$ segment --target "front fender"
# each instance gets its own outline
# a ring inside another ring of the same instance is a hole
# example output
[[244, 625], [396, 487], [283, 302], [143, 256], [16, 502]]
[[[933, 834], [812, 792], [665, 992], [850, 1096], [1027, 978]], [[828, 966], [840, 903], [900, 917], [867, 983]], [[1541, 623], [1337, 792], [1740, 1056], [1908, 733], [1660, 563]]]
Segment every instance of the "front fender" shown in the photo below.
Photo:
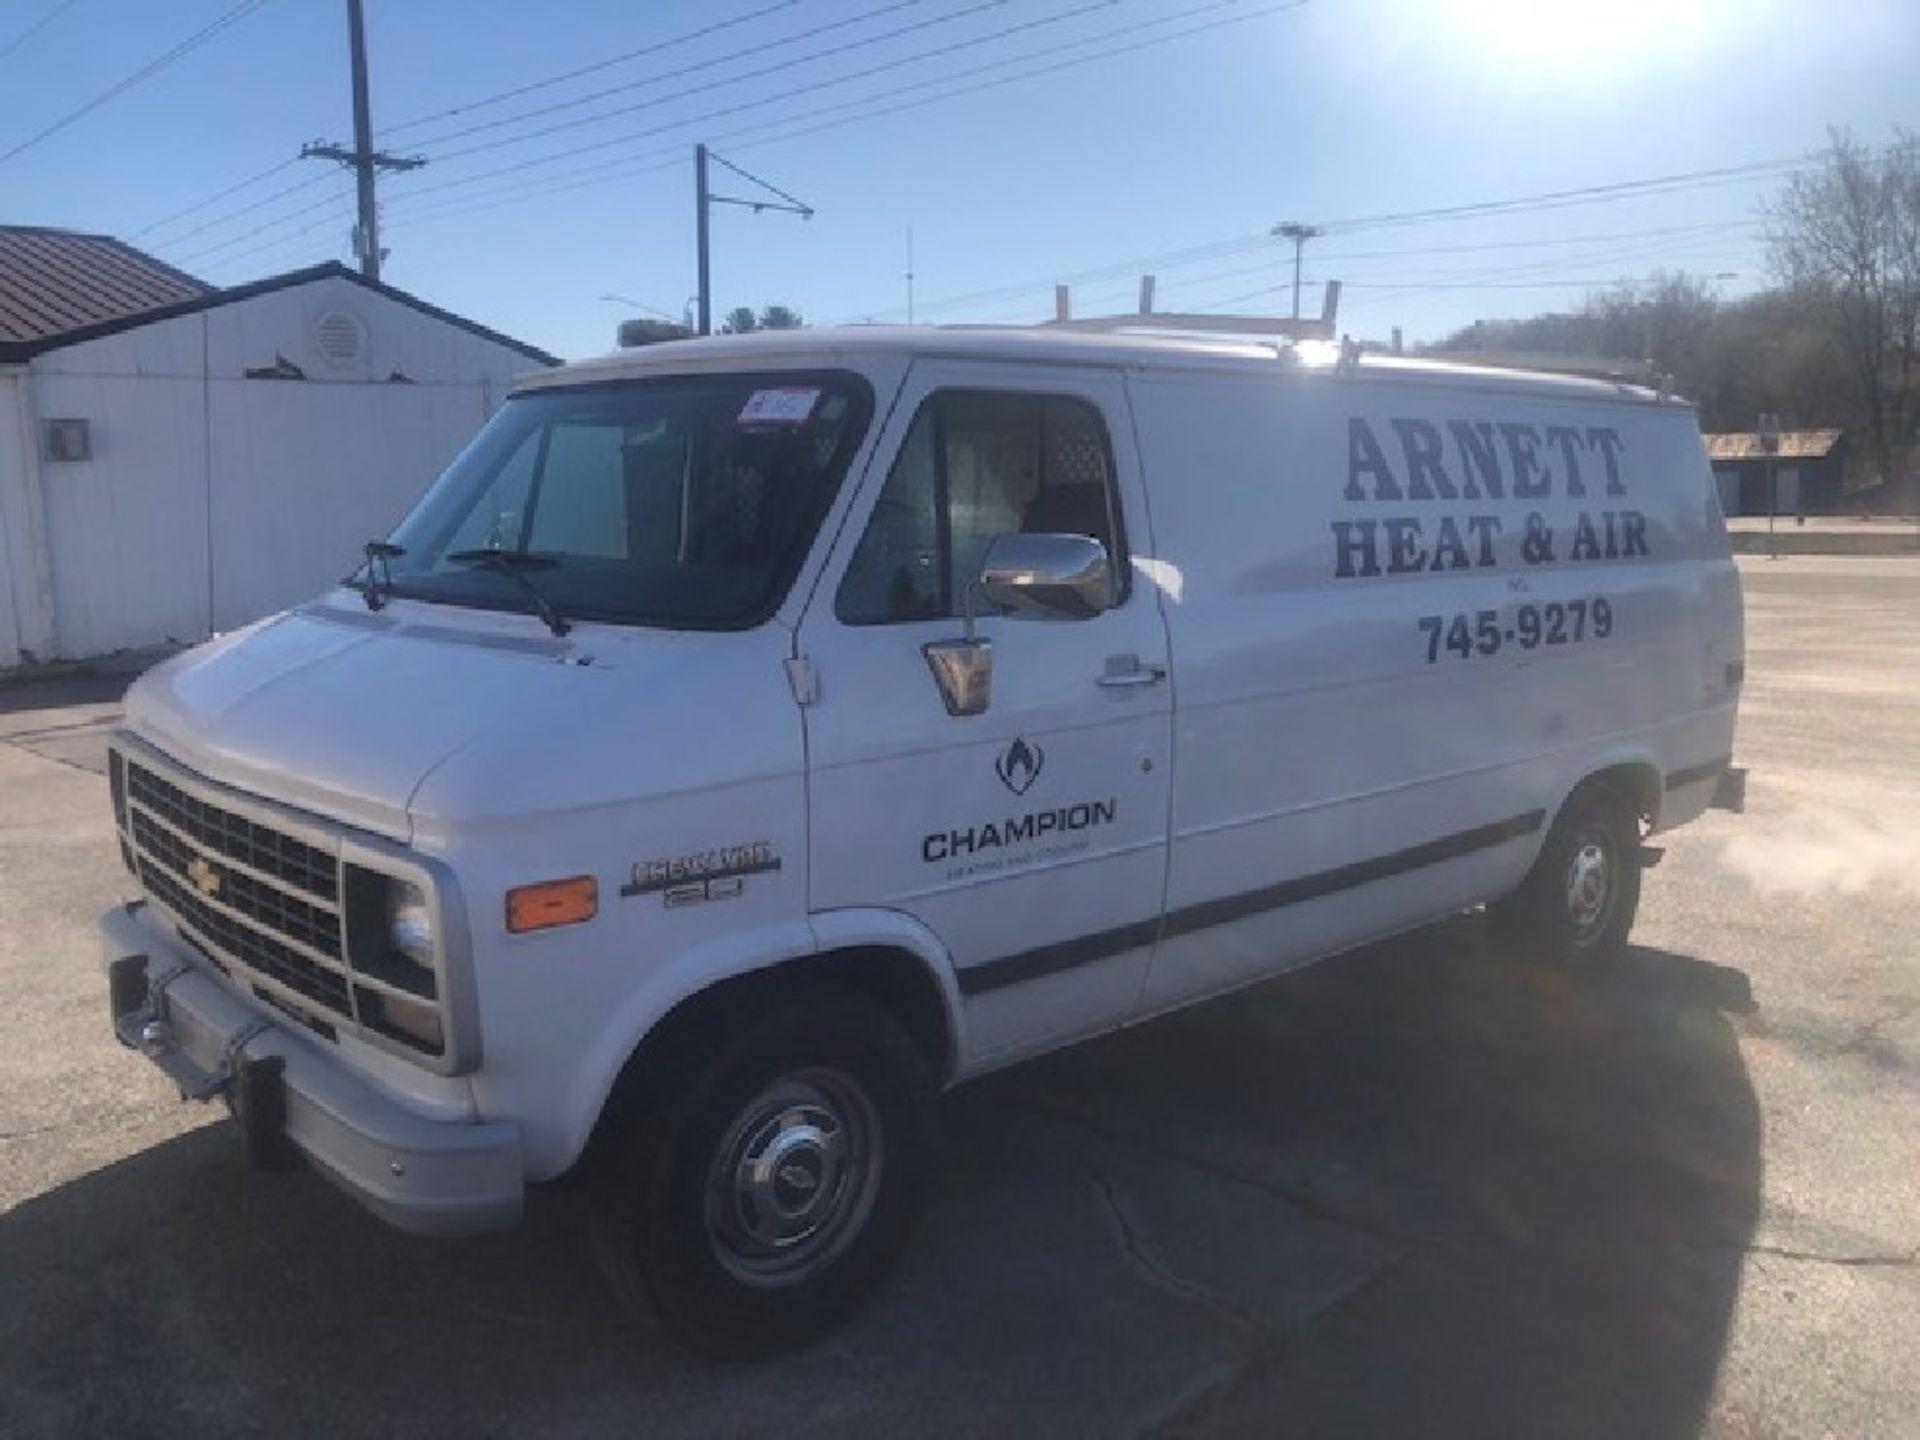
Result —
[[912, 955], [936, 981], [946, 1008], [955, 1061], [965, 1053], [964, 1016], [950, 957], [933, 933], [912, 917], [888, 909], [830, 911], [758, 930], [729, 934], [678, 954], [649, 972], [644, 983], [612, 1012], [574, 1068], [561, 1121], [544, 1146], [531, 1139], [528, 1159], [530, 1179], [549, 1179], [571, 1167], [582, 1155], [621, 1072], [652, 1030], [680, 1004], [724, 981], [835, 951], [864, 947], [885, 947]]
[[820, 953], [865, 947], [899, 950], [913, 955], [939, 986], [946, 1016], [949, 1047], [947, 1074], [957, 1074], [969, 1052], [966, 1016], [951, 955], [935, 933], [916, 917], [900, 911], [881, 908], [851, 908], [816, 913], [810, 918]]

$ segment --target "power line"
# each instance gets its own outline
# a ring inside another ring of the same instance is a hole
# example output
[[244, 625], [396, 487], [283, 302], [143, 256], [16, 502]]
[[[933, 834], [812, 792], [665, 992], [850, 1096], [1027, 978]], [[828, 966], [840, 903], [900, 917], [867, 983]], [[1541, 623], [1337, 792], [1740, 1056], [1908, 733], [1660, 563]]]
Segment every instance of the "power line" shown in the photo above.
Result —
[[1557, 191], [1507, 199], [1373, 215], [1325, 222], [1323, 227], [1331, 233], [1347, 234], [1359, 230], [1542, 209], [1676, 190], [1688, 190], [1714, 184], [1762, 178], [1769, 173], [1797, 168], [1805, 164], [1805, 157], [1793, 157]]
[[252, 186], [297, 163], [299, 157], [292, 155], [243, 180], [230, 185], [194, 203], [157, 220], [134, 232], [129, 238], [137, 240], [201, 210], [229, 196]]
[[[1239, 4], [1242, 0], [1212, 0], [1206, 4], [1110, 30], [1099, 36], [1086, 37], [964, 70], [931, 77], [843, 102], [783, 116], [731, 130], [713, 138], [722, 144], [769, 129], [778, 129], [778, 135], [734, 148], [744, 148], [802, 137], [841, 125], [856, 123], [1050, 73], [1183, 38], [1206, 30], [1242, 23], [1301, 7], [1308, 0], [1295, 0], [1105, 50], [1017, 74], [1007, 75], [879, 109], [797, 128], [795, 123], [872, 105], [876, 101], [916, 92], [1076, 50], [1134, 32], [1177, 22]], [[438, 219], [537, 198], [595, 183], [601, 178], [625, 178], [677, 168], [679, 159], [660, 164], [636, 165], [654, 155], [680, 155], [678, 146], [564, 172], [557, 178], [567, 183], [541, 185], [532, 189], [509, 187], [469, 204], [407, 217], [413, 219]], [[627, 135], [616, 143], [627, 143], [671, 130], [709, 122], [745, 110], [759, 109], [822, 85], [814, 84]], [[462, 188], [510, 173], [535, 168], [605, 144], [578, 147], [415, 190], [409, 199], [435, 191]], [[886, 69], [927, 57], [909, 56]], [[1265, 236], [1255, 236], [1253, 243], [1264, 242]]]
[[[759, 9], [569, 71], [386, 127], [388, 136], [436, 120], [456, 116], [614, 66], [625, 61], [678, 46], [798, 4], [801, 0], [778, 0]], [[140, 239], [298, 163], [301, 157], [297, 154], [239, 182], [234, 183], [135, 232], [131, 238]], [[292, 190], [305, 188], [314, 181], [308, 180], [236, 209], [174, 238], [173, 244], [226, 221], [252, 213]], [[67, 6], [79, 0], [65, 0]]]
[[215, 20], [74, 110], [0, 154], [0, 163], [10, 160], [63, 130], [172, 63], [211, 40], [226, 29], [244, 19], [263, 6], [269, 0], [243, 0]]
[[475, 100], [407, 120], [387, 127], [387, 135], [404, 132], [438, 120], [455, 117], [613, 67], [628, 61], [683, 45], [796, 5], [801, 0], [777, 0], [777, 2], [728, 20], [720, 21], [568, 71], [487, 95]]
[[[330, 205], [334, 197], [330, 195], [264, 222], [236, 235], [208, 244], [177, 258], [176, 263], [184, 265], [195, 263], [209, 256], [226, 250], [249, 239], [314, 213]], [[323, 180], [329, 177], [329, 172], [321, 172], [314, 179]]]
[[[1487, 214], [1507, 215], [1562, 208], [1569, 204], [1603, 203], [1656, 193], [1665, 194], [1761, 178], [1765, 173], [1802, 165], [1806, 162], [1776, 160], [1623, 182], [1414, 211], [1325, 222], [1323, 228], [1342, 235], [1363, 228], [1431, 222]], [[920, 309], [948, 308], [978, 300], [1013, 298], [1051, 287], [1055, 282], [1075, 283], [1175, 263], [1180, 251], [1174, 257], [1146, 256], [1118, 262], [1075, 276], [1057, 274], [998, 289], [920, 305]], [[1278, 253], [1270, 237], [1263, 235], [1216, 243], [1245, 250], [1271, 248]], [[1647, 187], [1655, 185], [1665, 188], [1650, 193]], [[1203, 253], [1210, 247], [1195, 247]]]
[[[1366, 251], [1341, 251], [1321, 254], [1318, 261], [1323, 267], [1336, 262], [1355, 262], [1511, 250], [1528, 250], [1624, 240], [1713, 232], [1716, 237], [1753, 228], [1718, 221], [1617, 232]], [[1182, 288], [1273, 273], [1281, 257], [1277, 252], [1259, 264], [1178, 277], [1171, 282], [1162, 277], [1162, 292], [1177, 286]], [[1130, 294], [1136, 278], [1130, 274], [1123, 282], [1095, 283], [1091, 289], [1098, 295], [1121, 285]], [[1156, 265], [1155, 270], [1179, 269], [1179, 262]], [[1043, 287], [1034, 284], [1021, 293], [1039, 294]]]
[[[1009, 0], [978, 0], [962, 9], [833, 46], [736, 75], [519, 134], [442, 153], [437, 159], [447, 161], [507, 146], [521, 144], [732, 85], [790, 70], [795, 66], [857, 50], [1003, 6]], [[1121, 0], [1091, 0], [1073, 9], [946, 46], [789, 90], [787, 96], [842, 84], [922, 59], [940, 56], [1115, 5]], [[481, 130], [497, 128], [543, 112], [525, 114], [436, 138], [435, 143]], [[624, 143], [615, 139], [601, 145]]]
[[[1397, 281], [1382, 279], [1366, 282], [1353, 282], [1353, 288], [1370, 292], [1353, 301], [1349, 309], [1411, 299], [1428, 294], [1485, 289], [1532, 288], [1603, 288], [1630, 281], [1628, 277], [1618, 272], [1607, 278], [1581, 279], [1546, 278], [1541, 272], [1551, 272], [1570, 258], [1575, 265], [1643, 264], [1673, 257], [1676, 249], [1694, 249], [1719, 243], [1717, 237], [1702, 237], [1690, 242], [1652, 246], [1644, 244], [1624, 249], [1539, 262], [1516, 269], [1508, 268], [1408, 278]], [[1248, 298], [1244, 296], [1217, 303], [1220, 308]]]
[[[789, 36], [763, 42], [663, 74], [656, 74], [514, 114], [411, 142], [428, 147], [475, 134], [508, 127], [719, 66], [734, 64], [748, 57], [863, 23], [922, 3], [926, 0], [894, 0], [888, 4]], [[977, 12], [1005, 5], [1009, 0], [982, 0], [972, 6], [877, 34], [681, 91], [671, 96], [568, 121], [501, 142], [514, 143], [590, 124], [673, 99], [773, 74], [803, 64], [880, 43], [911, 32], [951, 22]]]
[[[264, 255], [282, 252], [295, 241], [325, 227], [340, 226], [342, 235], [351, 230], [353, 207], [350, 197], [337, 191], [303, 213], [326, 212], [285, 234], [212, 261], [201, 267], [224, 270]], [[231, 249], [235, 241], [215, 249]]]
[[61, 0], [38, 20], [29, 24], [27, 28], [15, 35], [13, 39], [0, 46], [0, 59], [4, 59], [30, 40], [53, 21], [76, 4], [79, 0]]
[[[203, 221], [164, 242], [168, 247], [177, 247], [193, 237], [264, 209], [283, 197], [311, 189], [327, 177], [323, 174], [314, 174], [279, 188], [256, 200]], [[302, 157], [295, 155], [289, 163], [295, 163]]]

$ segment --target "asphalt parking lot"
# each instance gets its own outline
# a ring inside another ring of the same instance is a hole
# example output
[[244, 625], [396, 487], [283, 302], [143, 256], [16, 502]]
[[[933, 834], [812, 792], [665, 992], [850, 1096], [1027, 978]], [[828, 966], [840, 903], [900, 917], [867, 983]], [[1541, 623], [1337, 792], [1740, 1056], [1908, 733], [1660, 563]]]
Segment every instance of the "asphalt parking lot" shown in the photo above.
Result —
[[1629, 963], [1597, 981], [1542, 973], [1486, 950], [1478, 922], [1463, 919], [980, 1083], [945, 1103], [949, 1153], [931, 1208], [899, 1273], [855, 1325], [810, 1351], [749, 1370], [690, 1361], [604, 1296], [582, 1239], [578, 1194], [540, 1194], [519, 1234], [437, 1245], [391, 1234], [310, 1174], [251, 1176], [215, 1111], [178, 1104], [158, 1073], [111, 1043], [91, 917], [124, 890], [96, 760], [116, 690], [92, 681], [0, 693], [0, 1435], [1073, 1435], [1852, 1436], [1920, 1431], [1920, 560], [1747, 561], [1750, 678], [1738, 755], [1753, 771], [1747, 815], [1715, 815], [1673, 836], [1648, 888]]

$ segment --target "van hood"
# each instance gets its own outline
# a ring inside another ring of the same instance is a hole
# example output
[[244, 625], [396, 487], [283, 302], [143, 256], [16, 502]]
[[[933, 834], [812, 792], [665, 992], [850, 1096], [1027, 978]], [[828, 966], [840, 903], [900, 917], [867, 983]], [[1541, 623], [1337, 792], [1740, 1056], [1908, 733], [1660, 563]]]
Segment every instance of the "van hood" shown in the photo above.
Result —
[[[734, 636], [580, 625], [566, 639], [549, 638], [532, 618], [395, 600], [379, 613], [367, 612], [356, 594], [341, 594], [196, 646], [148, 673], [128, 692], [128, 728], [192, 770], [246, 792], [407, 843], [430, 810], [417, 800], [428, 777], [444, 767], [461, 772], [465, 784], [437, 787], [464, 811], [578, 801], [541, 779], [545, 766], [591, 777], [595, 801], [615, 800], [695, 777], [642, 772], [632, 760], [662, 747], [637, 743], [686, 697], [711, 694], [711, 674], [689, 685], [689, 673], [731, 653], [767, 679], [759, 688], [792, 707], [780, 663], [790, 652], [790, 634], [776, 626]], [[451, 824], [473, 818], [443, 808], [431, 817]]]

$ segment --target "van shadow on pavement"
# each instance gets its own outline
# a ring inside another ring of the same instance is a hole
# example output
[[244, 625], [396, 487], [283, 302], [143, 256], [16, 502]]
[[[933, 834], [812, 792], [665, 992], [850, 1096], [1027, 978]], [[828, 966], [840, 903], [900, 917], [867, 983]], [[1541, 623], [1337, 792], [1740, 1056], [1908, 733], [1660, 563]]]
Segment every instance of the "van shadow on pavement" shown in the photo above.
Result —
[[1478, 923], [1463, 919], [980, 1082], [946, 1102], [950, 1155], [902, 1269], [852, 1326], [813, 1349], [758, 1368], [723, 1367], [688, 1359], [606, 1299], [589, 1260], [579, 1193], [541, 1192], [519, 1234], [449, 1245], [392, 1234], [312, 1175], [248, 1175], [226, 1126], [204, 1128], [86, 1176], [0, 1216], [0, 1434], [844, 1434], [1681, 1435], [1697, 1430], [1710, 1398], [1758, 1206], [1758, 1112], [1726, 1014], [1752, 1006], [1740, 973], [1647, 948], [1597, 980], [1547, 973], [1486, 951]]

